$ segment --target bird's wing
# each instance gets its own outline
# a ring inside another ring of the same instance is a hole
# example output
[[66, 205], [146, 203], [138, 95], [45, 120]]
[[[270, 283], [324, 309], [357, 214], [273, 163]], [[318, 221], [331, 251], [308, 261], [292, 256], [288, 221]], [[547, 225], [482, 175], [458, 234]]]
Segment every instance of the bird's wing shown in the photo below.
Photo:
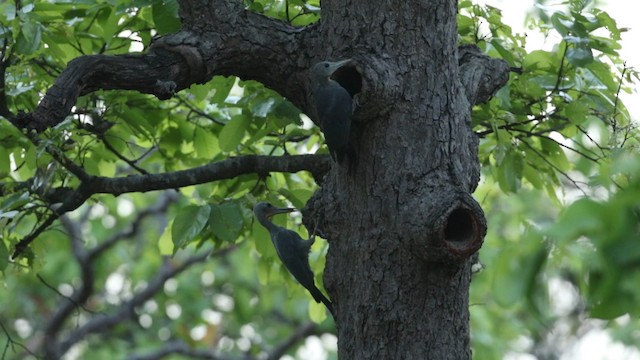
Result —
[[332, 81], [328, 84], [317, 88], [314, 94], [316, 109], [318, 115], [321, 122], [334, 120], [331, 117], [337, 117], [341, 119], [349, 119], [352, 112], [352, 100], [350, 95], [344, 88], [334, 81]]
[[294, 277], [299, 282], [308, 289], [314, 284], [313, 273], [310, 268], [308, 261], [308, 256], [309, 248], [297, 233], [287, 229], [282, 229], [277, 236], [277, 240], [275, 244], [278, 255], [285, 266]]
[[325, 140], [334, 158], [340, 161], [344, 156], [348, 145], [351, 126], [352, 100], [348, 92], [336, 82], [330, 81], [327, 85], [319, 87], [314, 95], [316, 104], [316, 110], [319, 117], [321, 128], [324, 134]]

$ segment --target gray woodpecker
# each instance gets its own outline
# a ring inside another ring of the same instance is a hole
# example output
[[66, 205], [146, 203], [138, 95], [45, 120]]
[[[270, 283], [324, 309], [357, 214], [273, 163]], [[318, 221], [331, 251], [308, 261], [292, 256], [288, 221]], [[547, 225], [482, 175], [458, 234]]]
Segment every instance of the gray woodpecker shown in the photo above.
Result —
[[333, 309], [330, 300], [315, 286], [314, 275], [309, 265], [308, 258], [311, 245], [315, 242], [315, 237], [313, 236], [308, 240], [304, 240], [295, 232], [273, 224], [269, 219], [273, 215], [295, 211], [293, 208], [278, 208], [267, 202], [260, 202], [254, 206], [254, 213], [259, 222], [269, 231], [272, 242], [281, 261], [296, 280], [308, 290], [317, 303], [323, 302], [333, 316]]
[[351, 117], [353, 110], [353, 103], [352, 98], [348, 91], [337, 82], [331, 78], [335, 71], [352, 61], [350, 58], [342, 61], [335, 62], [323, 61], [316, 64], [312, 67], [311, 72], [314, 99], [317, 113], [327, 146], [334, 161], [341, 163], [348, 154], [350, 157], [353, 152], [349, 143], [349, 137], [351, 129]]

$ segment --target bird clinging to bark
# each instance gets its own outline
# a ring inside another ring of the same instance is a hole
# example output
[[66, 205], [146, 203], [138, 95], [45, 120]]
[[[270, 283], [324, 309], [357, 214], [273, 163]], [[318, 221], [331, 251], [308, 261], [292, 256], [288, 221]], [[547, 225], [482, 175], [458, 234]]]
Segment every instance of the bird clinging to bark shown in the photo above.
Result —
[[316, 64], [312, 67], [311, 72], [313, 91], [317, 115], [318, 115], [321, 128], [324, 134], [325, 140], [331, 155], [334, 160], [341, 164], [345, 158], [350, 156], [353, 152], [349, 141], [351, 129], [351, 117], [353, 110], [353, 103], [352, 98], [347, 90], [331, 77], [336, 71], [353, 60], [347, 59], [336, 62], [323, 61]]
[[254, 213], [259, 222], [268, 230], [273, 244], [280, 259], [287, 269], [294, 277], [297, 281], [307, 289], [318, 303], [323, 302], [333, 316], [333, 309], [330, 300], [315, 286], [314, 275], [309, 265], [308, 256], [311, 246], [315, 240], [315, 234], [308, 240], [304, 240], [295, 232], [273, 224], [269, 219], [273, 215], [295, 211], [293, 208], [278, 208], [267, 202], [260, 202], [254, 206]]

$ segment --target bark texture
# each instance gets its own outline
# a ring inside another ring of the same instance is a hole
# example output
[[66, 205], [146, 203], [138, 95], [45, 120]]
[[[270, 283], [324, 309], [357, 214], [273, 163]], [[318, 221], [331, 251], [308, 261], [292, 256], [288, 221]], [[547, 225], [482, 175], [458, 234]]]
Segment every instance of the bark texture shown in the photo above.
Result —
[[[470, 129], [469, 105], [486, 99], [507, 79], [508, 71], [503, 62], [493, 62], [471, 48], [459, 67], [457, 47], [456, 2], [449, 0], [409, 2], [370, 1], [357, 3], [345, 1], [323, 2], [323, 13], [319, 31], [329, 52], [335, 58], [354, 58], [359, 65], [363, 81], [359, 109], [355, 117], [359, 165], [354, 173], [335, 166], [307, 208], [311, 219], [320, 218], [320, 232], [330, 240], [330, 247], [325, 272], [325, 286], [330, 294], [337, 314], [339, 358], [345, 359], [471, 359], [469, 331], [468, 293], [470, 282], [470, 258], [480, 247], [486, 231], [486, 223], [481, 208], [470, 195], [479, 181], [478, 140]], [[501, 69], [488, 80], [491, 65]]]

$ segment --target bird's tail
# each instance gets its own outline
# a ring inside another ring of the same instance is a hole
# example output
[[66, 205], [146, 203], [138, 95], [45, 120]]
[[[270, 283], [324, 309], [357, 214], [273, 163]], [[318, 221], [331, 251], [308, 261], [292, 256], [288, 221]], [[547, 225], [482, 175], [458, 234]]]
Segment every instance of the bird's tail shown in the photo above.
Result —
[[308, 289], [315, 301], [318, 303], [322, 302], [327, 308], [331, 314], [335, 317], [334, 314], [332, 304], [328, 298], [327, 298], [315, 285]]

